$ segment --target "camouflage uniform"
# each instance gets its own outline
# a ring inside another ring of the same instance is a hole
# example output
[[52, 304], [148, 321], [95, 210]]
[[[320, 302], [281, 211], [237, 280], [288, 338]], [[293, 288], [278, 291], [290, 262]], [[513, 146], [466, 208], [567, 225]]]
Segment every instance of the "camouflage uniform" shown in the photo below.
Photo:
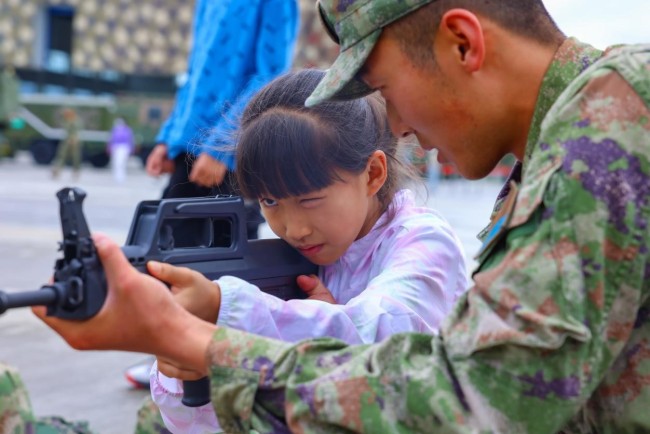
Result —
[[0, 73], [0, 123], [4, 129], [14, 115], [15, 116], [20, 109], [19, 94], [20, 85], [19, 80], [12, 67], [5, 66]]
[[480, 265], [474, 275], [475, 286], [464, 296], [438, 336], [402, 333], [376, 345], [350, 347], [328, 337], [292, 345], [226, 329], [217, 330], [208, 350], [213, 388], [211, 400], [226, 432], [244, 432], [251, 427], [264, 432], [327, 432], [355, 431], [366, 432], [631, 433], [650, 432], [650, 226], [650, 46], [616, 47], [604, 53], [570, 38], [559, 49], [543, 81], [528, 139], [526, 156], [499, 198], [491, 224], [483, 233], [484, 244], [477, 257]]
[[56, 156], [53, 165], [53, 175], [57, 176], [60, 171], [66, 163], [67, 159], [71, 159], [74, 172], [78, 173], [80, 169], [82, 158], [82, 143], [80, 140], [80, 132], [83, 128], [81, 120], [76, 112], [70, 108], [64, 109], [62, 126], [65, 131], [65, 138], [59, 143]]
[[13, 368], [0, 362], [0, 433], [9, 434], [92, 434], [85, 423], [71, 423], [59, 417], [49, 417], [35, 418], [32, 411], [31, 405], [27, 391], [17, 371]]
[[166, 428], [163, 420], [160, 411], [150, 396], [146, 396], [138, 411], [135, 432], [135, 434], [170, 434], [170, 431]]

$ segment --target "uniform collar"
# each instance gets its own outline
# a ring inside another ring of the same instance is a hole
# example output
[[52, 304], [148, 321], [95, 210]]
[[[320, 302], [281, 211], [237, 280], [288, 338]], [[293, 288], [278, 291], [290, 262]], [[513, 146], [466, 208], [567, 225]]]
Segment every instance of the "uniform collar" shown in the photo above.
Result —
[[495, 217], [499, 215], [504, 204], [511, 191], [511, 181], [518, 185], [526, 166], [538, 144], [542, 123], [547, 114], [562, 92], [586, 69], [602, 57], [603, 51], [597, 49], [574, 38], [567, 38], [560, 46], [556, 52], [543, 78], [536, 104], [527, 140], [524, 162], [517, 162], [497, 198], [491, 217], [492, 222], [477, 235], [480, 240], [485, 240], [492, 229]]
[[544, 76], [540, 89], [528, 136], [523, 165], [526, 166], [537, 145], [541, 129], [541, 125], [548, 112], [559, 96], [569, 85], [574, 79], [603, 55], [603, 51], [581, 42], [574, 38], [567, 38], [560, 46], [556, 52]]

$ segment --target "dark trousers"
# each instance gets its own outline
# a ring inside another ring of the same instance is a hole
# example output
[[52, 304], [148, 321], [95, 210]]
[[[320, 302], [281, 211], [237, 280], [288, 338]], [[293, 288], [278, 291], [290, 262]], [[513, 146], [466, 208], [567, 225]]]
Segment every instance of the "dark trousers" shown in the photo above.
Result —
[[[163, 190], [162, 198], [211, 197], [219, 194], [226, 195], [238, 195], [234, 180], [234, 173], [229, 170], [226, 174], [223, 182], [218, 186], [209, 188], [200, 186], [191, 182], [188, 178], [193, 166], [196, 157], [185, 153], [182, 153], [174, 159], [175, 165], [175, 170], [171, 175], [167, 187]], [[256, 239], [259, 225], [264, 222], [257, 202], [250, 203], [245, 201], [246, 220], [248, 239]]]

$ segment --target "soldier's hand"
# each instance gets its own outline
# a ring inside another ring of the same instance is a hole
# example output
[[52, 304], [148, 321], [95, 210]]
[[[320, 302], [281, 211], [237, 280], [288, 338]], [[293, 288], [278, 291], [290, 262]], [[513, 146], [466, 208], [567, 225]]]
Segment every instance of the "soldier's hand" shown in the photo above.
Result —
[[189, 312], [205, 321], [212, 323], [216, 323], [220, 309], [221, 293], [219, 285], [198, 272], [185, 267], [179, 267], [155, 261], [149, 261], [147, 264], [147, 269], [151, 275], [164, 282], [169, 284], [176, 301]]
[[41, 306], [32, 308], [33, 312], [50, 327], [64, 338], [71, 347], [82, 350], [116, 350], [142, 352], [161, 356], [178, 364], [200, 372], [207, 372], [205, 353], [207, 346], [216, 327], [193, 316], [175, 301], [174, 297], [164, 284], [153, 277], [139, 272], [130, 264], [118, 245], [104, 235], [94, 234], [93, 239], [105, 272], [107, 281], [107, 298], [102, 308], [96, 316], [84, 321], [62, 319], [46, 316], [46, 308]]
[[303, 290], [307, 295], [307, 299], [312, 300], [318, 300], [336, 305], [336, 301], [329, 290], [325, 287], [320, 279], [314, 275], [302, 275], [297, 277], [297, 283], [301, 290]]
[[190, 181], [204, 187], [213, 187], [222, 183], [227, 172], [227, 166], [205, 153], [200, 155], [194, 163], [190, 174], [188, 178]]
[[155, 146], [147, 158], [146, 165], [146, 171], [148, 175], [157, 177], [164, 173], [172, 173], [175, 167], [174, 161], [169, 159], [167, 156], [167, 145], [162, 143]]

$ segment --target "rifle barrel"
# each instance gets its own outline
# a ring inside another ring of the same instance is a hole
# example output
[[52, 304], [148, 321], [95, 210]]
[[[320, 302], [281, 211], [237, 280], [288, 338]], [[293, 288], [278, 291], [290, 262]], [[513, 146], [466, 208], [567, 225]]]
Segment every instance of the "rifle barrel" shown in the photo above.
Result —
[[44, 305], [49, 305], [55, 302], [57, 298], [57, 293], [54, 288], [47, 286], [39, 290], [31, 291], [25, 291], [9, 293], [0, 290], [0, 314], [4, 313], [7, 309], [21, 307]]

